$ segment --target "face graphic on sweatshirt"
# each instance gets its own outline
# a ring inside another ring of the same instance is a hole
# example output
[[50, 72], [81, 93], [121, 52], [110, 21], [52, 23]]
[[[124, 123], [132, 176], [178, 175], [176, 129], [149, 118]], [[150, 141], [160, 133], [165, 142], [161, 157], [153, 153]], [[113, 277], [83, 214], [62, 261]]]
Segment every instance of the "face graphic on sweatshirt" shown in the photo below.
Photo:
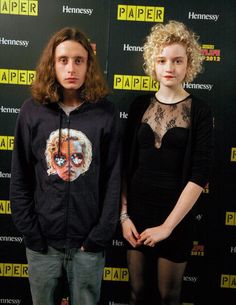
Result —
[[61, 147], [60, 154], [56, 152], [53, 156], [52, 161], [52, 165], [61, 179], [65, 181], [72, 181], [79, 177], [81, 173], [81, 169], [84, 162], [84, 155], [79, 141], [77, 140], [68, 140], [61, 143]]
[[[45, 153], [48, 166], [48, 175], [53, 174], [57, 174], [62, 180], [67, 181], [73, 181], [79, 177], [82, 174], [87, 171], [91, 162], [92, 155], [91, 144], [87, 137], [82, 133], [75, 130], [62, 129], [60, 134], [58, 129], [56, 132], [52, 132], [47, 142], [47, 147]], [[55, 143], [52, 142], [56, 139]], [[59, 147], [59, 142], [60, 144], [60, 150]]]

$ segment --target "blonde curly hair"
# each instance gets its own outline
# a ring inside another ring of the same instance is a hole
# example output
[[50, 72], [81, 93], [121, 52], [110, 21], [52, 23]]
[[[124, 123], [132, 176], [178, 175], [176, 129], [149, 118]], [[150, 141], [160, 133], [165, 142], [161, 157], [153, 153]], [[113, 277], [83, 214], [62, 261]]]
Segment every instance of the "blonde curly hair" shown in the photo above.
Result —
[[155, 65], [158, 54], [162, 51], [165, 46], [175, 43], [180, 43], [186, 47], [186, 51], [188, 62], [186, 75], [183, 82], [190, 82], [201, 72], [202, 68], [203, 57], [201, 55], [201, 47], [198, 41], [199, 37], [182, 23], [174, 20], [170, 20], [167, 24], [157, 24], [152, 27], [150, 33], [147, 37], [144, 46], [144, 50], [143, 54], [144, 60], [144, 65], [143, 65], [145, 73], [150, 76], [155, 80], [157, 80], [155, 70]]

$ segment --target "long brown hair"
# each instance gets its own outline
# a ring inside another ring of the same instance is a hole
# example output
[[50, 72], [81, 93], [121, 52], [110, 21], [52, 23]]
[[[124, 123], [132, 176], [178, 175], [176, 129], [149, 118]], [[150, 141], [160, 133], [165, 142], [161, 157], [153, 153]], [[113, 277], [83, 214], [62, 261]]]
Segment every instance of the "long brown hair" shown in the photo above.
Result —
[[42, 103], [59, 102], [62, 98], [62, 87], [57, 81], [54, 67], [55, 61], [54, 59], [56, 47], [61, 43], [67, 40], [75, 41], [81, 44], [88, 52], [88, 65], [86, 77], [84, 84], [79, 90], [81, 99], [91, 102], [95, 102], [107, 95], [109, 91], [108, 87], [97, 61], [96, 57], [90, 43], [85, 34], [75, 28], [67, 27], [60, 30], [53, 35], [42, 53], [41, 57], [36, 68], [36, 78], [31, 87], [31, 92], [34, 99]]

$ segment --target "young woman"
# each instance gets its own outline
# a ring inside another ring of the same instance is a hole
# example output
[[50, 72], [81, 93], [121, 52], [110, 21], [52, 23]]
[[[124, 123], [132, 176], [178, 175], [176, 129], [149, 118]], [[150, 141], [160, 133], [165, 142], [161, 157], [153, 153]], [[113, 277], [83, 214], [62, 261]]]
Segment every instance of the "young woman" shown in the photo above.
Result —
[[[150, 262], [154, 262], [156, 266], [150, 269], [157, 281], [157, 290], [164, 305], [179, 305], [182, 279], [192, 244], [193, 220], [190, 211], [202, 192], [204, 187], [208, 181], [211, 156], [212, 119], [210, 108], [206, 103], [188, 93], [183, 87], [183, 83], [192, 81], [202, 68], [202, 61], [198, 37], [181, 22], [171, 21], [165, 25], [159, 24], [154, 26], [144, 45], [145, 72], [159, 82], [159, 90], [153, 95], [144, 95], [136, 99], [130, 108], [125, 137], [125, 151], [124, 156], [125, 176], [120, 219], [124, 238], [128, 241], [129, 247], [127, 256], [131, 287], [130, 304], [147, 304], [149, 283], [146, 277]], [[153, 304], [158, 304], [156, 299]]]

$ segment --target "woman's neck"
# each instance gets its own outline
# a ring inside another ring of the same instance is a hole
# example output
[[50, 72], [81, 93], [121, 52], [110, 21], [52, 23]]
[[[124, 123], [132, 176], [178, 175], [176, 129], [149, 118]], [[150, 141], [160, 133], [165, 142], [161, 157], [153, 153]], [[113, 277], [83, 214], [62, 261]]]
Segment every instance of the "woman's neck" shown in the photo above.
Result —
[[162, 102], [169, 103], [175, 103], [186, 98], [189, 94], [188, 92], [184, 90], [182, 86], [177, 88], [176, 88], [160, 87], [160, 88], [156, 93], [155, 95], [158, 100]]

